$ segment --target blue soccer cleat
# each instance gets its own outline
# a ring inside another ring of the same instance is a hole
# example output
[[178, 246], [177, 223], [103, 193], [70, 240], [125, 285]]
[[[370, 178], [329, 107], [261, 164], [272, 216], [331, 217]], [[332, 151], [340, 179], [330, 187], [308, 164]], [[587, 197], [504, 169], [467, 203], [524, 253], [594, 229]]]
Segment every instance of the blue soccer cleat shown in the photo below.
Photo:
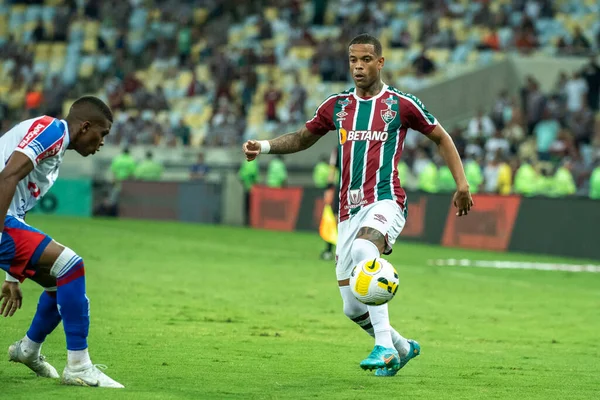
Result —
[[396, 349], [391, 348], [386, 348], [380, 345], [376, 345], [370, 355], [360, 363], [360, 367], [365, 370], [382, 369], [398, 369], [400, 365], [400, 358]]
[[419, 343], [413, 340], [408, 340], [410, 345], [410, 349], [408, 353], [405, 357], [400, 357], [400, 361], [398, 369], [392, 369], [380, 368], [375, 371], [375, 376], [395, 376], [399, 370], [405, 366], [410, 360], [420, 355], [421, 351]]

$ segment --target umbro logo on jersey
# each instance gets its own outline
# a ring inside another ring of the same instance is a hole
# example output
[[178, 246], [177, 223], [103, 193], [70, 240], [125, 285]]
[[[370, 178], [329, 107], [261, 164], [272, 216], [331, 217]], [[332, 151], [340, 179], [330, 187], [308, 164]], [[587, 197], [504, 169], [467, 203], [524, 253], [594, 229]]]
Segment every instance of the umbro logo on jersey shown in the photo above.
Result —
[[397, 100], [396, 100], [391, 97], [389, 98], [383, 99], [382, 98], [381, 103], [385, 104], [389, 107], [391, 107], [393, 105], [397, 104]]
[[336, 116], [339, 118], [343, 118], [349, 114], [344, 111], [339, 111], [341, 112], [336, 113]]
[[356, 130], [346, 131], [344, 128], [339, 129], [340, 141], [342, 145], [347, 141], [387, 141], [389, 134], [387, 131]]

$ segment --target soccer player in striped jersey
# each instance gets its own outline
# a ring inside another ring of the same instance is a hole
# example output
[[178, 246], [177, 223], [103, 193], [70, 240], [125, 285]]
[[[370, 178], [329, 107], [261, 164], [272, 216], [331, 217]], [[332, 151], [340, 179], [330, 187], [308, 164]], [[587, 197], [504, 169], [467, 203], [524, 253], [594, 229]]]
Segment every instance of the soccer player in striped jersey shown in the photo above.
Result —
[[376, 376], [392, 376], [409, 361], [420, 354], [420, 345], [415, 341], [406, 339], [390, 326], [387, 304], [379, 306], [367, 306], [355, 299], [348, 285], [351, 271], [357, 263], [391, 253], [393, 245], [404, 226], [406, 217], [406, 196], [398, 176], [397, 167], [403, 148], [403, 144], [408, 128], [421, 132], [435, 143], [450, 169], [457, 185], [453, 200], [458, 216], [466, 215], [473, 205], [468, 185], [459, 155], [449, 134], [428, 111], [418, 98], [387, 85], [381, 79], [381, 70], [385, 64], [381, 45], [377, 38], [363, 33], [352, 40], [348, 46], [349, 64], [355, 87], [329, 97], [318, 107], [313, 118], [297, 131], [266, 141], [248, 140], [243, 146], [246, 160], [254, 160], [260, 153], [287, 154], [304, 150], [315, 144], [320, 137], [333, 130], [339, 138], [339, 157], [341, 162], [340, 193], [336, 273], [345, 315], [375, 338], [375, 346], [370, 355], [360, 363], [361, 368], [375, 371]]
[[62, 321], [67, 345], [67, 364], [62, 375], [62, 382], [69, 385], [120, 388], [124, 387], [106, 375], [91, 362], [87, 343], [89, 327], [89, 302], [86, 295], [84, 262], [74, 251], [54, 241], [49, 236], [25, 223], [25, 216], [48, 191], [58, 177], [59, 169], [66, 151], [72, 148], [84, 157], [96, 153], [104, 143], [104, 137], [109, 134], [113, 119], [111, 110], [101, 99], [86, 95], [74, 102], [65, 120], [44, 116], [23, 121], [0, 137], [0, 269], [6, 271], [6, 279], [2, 285], [0, 293], [0, 316], [12, 316], [21, 305], [22, 296], [19, 284], [28, 278], [37, 283], [43, 288], [31, 325], [24, 337], [10, 346], [8, 350], [9, 360], [26, 365], [40, 377], [59, 378], [57, 371], [41, 354], [41, 347], [46, 338]]

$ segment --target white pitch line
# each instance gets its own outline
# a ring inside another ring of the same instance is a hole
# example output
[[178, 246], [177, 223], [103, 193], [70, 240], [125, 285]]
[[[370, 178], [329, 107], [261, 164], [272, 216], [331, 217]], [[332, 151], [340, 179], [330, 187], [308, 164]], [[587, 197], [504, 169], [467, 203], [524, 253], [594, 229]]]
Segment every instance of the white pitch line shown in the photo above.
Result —
[[536, 270], [557, 271], [580, 272], [591, 272], [600, 273], [600, 265], [584, 264], [586, 265], [546, 263], [510, 261], [488, 261], [480, 260], [458, 259], [437, 259], [433, 260], [428, 260], [428, 265], [443, 266], [453, 266], [476, 267], [487, 268], [510, 269], [523, 269]]

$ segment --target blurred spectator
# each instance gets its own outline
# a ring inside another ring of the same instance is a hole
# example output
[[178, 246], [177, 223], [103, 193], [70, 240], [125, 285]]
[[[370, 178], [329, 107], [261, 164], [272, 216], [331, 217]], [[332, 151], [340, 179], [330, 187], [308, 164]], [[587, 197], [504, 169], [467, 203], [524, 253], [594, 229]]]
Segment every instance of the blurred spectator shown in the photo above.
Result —
[[576, 193], [576, 188], [572, 173], [573, 164], [570, 160], [566, 160], [561, 167], [559, 167], [554, 175], [553, 181], [554, 187], [553, 196], [567, 196], [572, 195]]
[[572, 112], [567, 119], [567, 125], [573, 134], [576, 144], [590, 144], [594, 129], [594, 115], [590, 109], [586, 106], [584, 106], [576, 112]]
[[490, 26], [493, 21], [493, 14], [491, 11], [489, 2], [485, 1], [486, 2], [478, 2], [480, 6], [478, 10], [473, 17], [473, 24], [477, 25]]
[[464, 137], [463, 129], [459, 126], [455, 126], [450, 133], [451, 136], [454, 142], [458, 152], [462, 159], [464, 157], [467, 143]]
[[276, 188], [280, 188], [286, 186], [287, 180], [287, 169], [283, 160], [283, 156], [279, 154], [273, 157], [269, 162], [268, 166], [267, 173], [266, 183], [268, 187]]
[[438, 167], [433, 161], [428, 158], [422, 160], [423, 165], [419, 172], [416, 175], [418, 182], [418, 189], [425, 192], [430, 193], [438, 193]]
[[499, 186], [500, 159], [500, 152], [491, 154], [483, 170], [484, 183], [483, 188], [483, 192], [490, 193], [497, 193]]
[[473, 158], [469, 157], [465, 160], [464, 167], [465, 171], [465, 175], [469, 184], [470, 189], [471, 193], [475, 194], [480, 192], [482, 185], [484, 181], [483, 173], [480, 164], [480, 158]]
[[553, 89], [553, 94], [558, 96], [561, 100], [562, 101], [566, 103], [567, 94], [566, 93], [566, 87], [568, 80], [569, 82], [569, 77], [565, 71], [561, 71], [556, 81], [555, 85]]
[[328, 179], [330, 174], [331, 168], [329, 162], [329, 158], [327, 155], [323, 155], [313, 169], [313, 183], [316, 188], [325, 189], [328, 184]]
[[571, 45], [573, 54], [576, 55], [584, 55], [588, 53], [591, 47], [589, 40], [585, 36], [579, 26], [575, 26], [574, 34]]
[[239, 179], [243, 186], [245, 194], [244, 199], [244, 205], [245, 219], [246, 225], [250, 225], [250, 196], [252, 187], [259, 182], [259, 167], [257, 159], [249, 162], [245, 161], [242, 161], [238, 174]]
[[179, 29], [177, 36], [177, 45], [179, 57], [179, 66], [187, 66], [188, 62], [191, 53], [192, 43], [192, 39], [191, 22], [187, 21]]
[[273, 37], [273, 33], [271, 25], [271, 23], [263, 17], [261, 16], [258, 22], [259, 36], [259, 40], [263, 40], [272, 39]]
[[473, 117], [469, 123], [468, 128], [468, 138], [488, 138], [492, 136], [496, 130], [496, 128], [493, 123], [490, 117], [486, 115], [482, 109], [479, 109], [477, 116]]
[[295, 86], [291, 89], [290, 112], [291, 122], [297, 123], [305, 120], [305, 106], [307, 98], [307, 92], [301, 82], [299, 75], [295, 75]]
[[280, 90], [276, 88], [274, 79], [269, 81], [269, 86], [264, 95], [264, 99], [266, 107], [266, 120], [269, 121], [278, 122], [279, 120], [277, 113], [278, 104], [282, 98], [282, 94]]
[[572, 134], [566, 129], [561, 129], [555, 141], [551, 144], [549, 148], [549, 152], [551, 156], [551, 160], [556, 162], [563, 159], [567, 157], [575, 157], [576, 153], [575, 145]]
[[197, 75], [195, 71], [193, 71], [192, 76], [192, 80], [187, 89], [186, 94], [187, 97], [201, 96], [207, 94], [208, 90], [207, 86], [197, 78]]
[[501, 50], [500, 49], [500, 39], [497, 31], [494, 27], [484, 37], [480, 46], [480, 49], [487, 49], [497, 51]]
[[157, 111], [165, 110], [169, 109], [168, 103], [162, 85], [157, 85], [156, 89], [154, 94], [150, 96], [149, 103], [147, 108]]
[[182, 145], [186, 147], [191, 145], [191, 130], [189, 126], [185, 122], [182, 117], [180, 118], [177, 125], [174, 127], [173, 132], [174, 136], [181, 141]]
[[59, 117], [62, 113], [62, 100], [68, 96], [69, 88], [60, 81], [59, 76], [56, 75], [52, 77], [51, 82], [45, 89], [42, 96], [45, 110], [44, 113], [50, 116]]
[[150, 150], [146, 154], [146, 158], [136, 166], [135, 170], [134, 175], [137, 180], [150, 181], [156, 181], [161, 179], [163, 172], [163, 168], [161, 164], [157, 162], [153, 159], [153, 154]]
[[46, 32], [43, 24], [43, 20], [39, 19], [32, 33], [32, 39], [34, 42], [38, 42], [38, 43], [45, 40], [46, 38]]
[[27, 87], [27, 92], [25, 98], [25, 108], [27, 111], [29, 117], [31, 118], [41, 113], [41, 108], [43, 101], [43, 93], [37, 88], [35, 84], [30, 84], [28, 88]]
[[448, 166], [444, 164], [440, 166], [438, 173], [438, 179], [437, 186], [438, 192], [443, 193], [453, 193], [456, 189], [456, 184], [453, 177], [451, 172]]
[[414, 159], [412, 168], [414, 175], [418, 178], [421, 174], [427, 167], [431, 161], [425, 152], [422, 148], [418, 148], [415, 153], [415, 157]]
[[419, 56], [414, 60], [412, 64], [414, 69], [417, 76], [426, 76], [431, 74], [436, 71], [436, 67], [432, 59], [428, 57], [424, 49]]
[[505, 124], [505, 120], [508, 120], [509, 118], [507, 114], [512, 112], [512, 110], [506, 110], [511, 107], [511, 102], [507, 91], [503, 89], [499, 94], [496, 100], [492, 109], [491, 118], [492, 121], [495, 126], [496, 127], [501, 130], [503, 129]]
[[486, 141], [485, 148], [487, 155], [488, 159], [496, 157], [498, 165], [500, 161], [499, 156], [508, 155], [510, 152], [510, 146], [509, 141], [505, 138], [500, 130], [496, 130], [495, 134], [491, 138]]
[[582, 74], [582, 78], [586, 81], [588, 90], [587, 91], [587, 104], [594, 112], [598, 112], [600, 109], [600, 66], [597, 62], [597, 56], [591, 56], [589, 62], [583, 69], [581, 73]]
[[134, 175], [136, 167], [136, 162], [130, 154], [129, 148], [125, 147], [122, 152], [122, 153], [114, 157], [111, 163], [110, 169], [112, 173], [113, 179], [115, 182], [119, 182], [125, 180], [131, 179]]
[[584, 106], [587, 95], [588, 89], [586, 81], [584, 80], [579, 72], [574, 72], [571, 79], [568, 80], [565, 86], [567, 111], [572, 112], [576, 112], [580, 110]]
[[538, 189], [538, 174], [535, 170], [530, 160], [526, 160], [520, 165], [515, 174], [514, 181], [514, 190], [516, 194], [520, 194], [526, 196], [531, 196], [535, 195]]
[[528, 134], [532, 134], [535, 126], [541, 119], [544, 111], [545, 110], [546, 98], [540, 89], [539, 84], [531, 75], [527, 80], [526, 86], [522, 90], [523, 101], [525, 109]]
[[497, 190], [498, 194], [503, 195], [508, 195], [512, 193], [512, 177], [513, 175], [511, 166], [505, 161], [508, 159], [506, 155], [497, 155], [500, 163], [499, 168], [498, 175]]
[[453, 30], [451, 27], [447, 27], [435, 35], [429, 38], [429, 40], [423, 44], [427, 47], [442, 48], [454, 49], [457, 45], [457, 41]]
[[508, 125], [506, 125], [502, 131], [502, 135], [507, 139], [510, 144], [512, 152], [516, 152], [516, 150], [519, 145], [525, 137], [525, 131], [521, 125], [514, 118], [509, 121]]
[[517, 30], [515, 40], [515, 47], [521, 52], [526, 54], [532, 52], [538, 45], [536, 36], [533, 28], [524, 28], [524, 27]]
[[550, 147], [557, 138], [560, 129], [560, 125], [557, 120], [552, 117], [548, 110], [545, 110], [541, 120], [535, 125], [534, 132], [537, 143], [537, 150], [539, 159], [543, 161], [550, 161]]
[[392, 48], [410, 48], [410, 47], [412, 43], [412, 39], [410, 34], [407, 29], [402, 29], [402, 30], [398, 32], [398, 34], [393, 36], [391, 39], [390, 44]]
[[206, 176], [210, 170], [209, 166], [206, 164], [203, 153], [199, 153], [197, 160], [195, 164], [191, 166], [190, 171], [190, 179], [195, 180], [205, 180]]

